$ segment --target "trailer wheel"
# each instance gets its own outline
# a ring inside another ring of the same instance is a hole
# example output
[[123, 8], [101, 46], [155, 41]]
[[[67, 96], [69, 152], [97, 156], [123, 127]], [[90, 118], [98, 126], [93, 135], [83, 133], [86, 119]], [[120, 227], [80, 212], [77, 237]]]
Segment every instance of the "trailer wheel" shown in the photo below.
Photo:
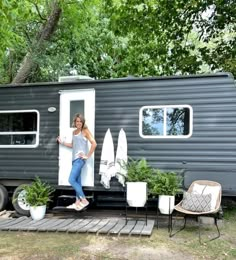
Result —
[[21, 215], [28, 216], [30, 215], [29, 206], [25, 199], [25, 195], [26, 191], [24, 190], [23, 185], [19, 185], [15, 190], [13, 194], [12, 200], [12, 204], [17, 213], [19, 213]]
[[8, 192], [6, 188], [2, 185], [0, 183], [0, 211], [4, 210], [8, 202]]

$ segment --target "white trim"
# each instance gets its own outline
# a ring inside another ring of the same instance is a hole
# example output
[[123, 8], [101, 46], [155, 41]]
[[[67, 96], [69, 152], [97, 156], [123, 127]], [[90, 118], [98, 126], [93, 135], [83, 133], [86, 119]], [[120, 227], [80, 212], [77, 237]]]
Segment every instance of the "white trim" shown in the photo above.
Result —
[[[95, 89], [76, 89], [72, 90], [59, 90], [60, 98], [60, 121], [59, 125], [60, 129], [60, 135], [62, 139], [66, 142], [71, 142], [73, 128], [71, 126], [70, 109], [70, 105], [71, 101], [84, 101], [84, 116], [88, 127], [93, 136], [95, 136]], [[62, 145], [59, 145], [59, 158], [58, 165], [59, 163], [58, 184], [60, 186], [64, 186], [70, 185], [68, 182], [69, 174], [71, 169], [72, 153], [71, 149]], [[86, 163], [82, 170], [81, 176], [82, 186], [87, 186], [94, 187], [94, 153], [86, 162]], [[88, 141], [88, 150], [91, 145]]]
[[[191, 106], [189, 105], [183, 104], [185, 105], [174, 105], [148, 106], [144, 106], [140, 108], [139, 113], [139, 134], [142, 138], [146, 138], [150, 139], [159, 138], [159, 139], [164, 138], [173, 139], [173, 138], [177, 139], [181, 138], [182, 139], [190, 138], [192, 136], [193, 126], [193, 110]], [[167, 108], [188, 108], [190, 113], [189, 114], [189, 134], [187, 135], [176, 135], [178, 136], [170, 135], [166, 135], [166, 112]], [[163, 130], [164, 134], [159, 136], [157, 135], [149, 136], [143, 135], [142, 130], [142, 120], [143, 116], [142, 113], [144, 109], [155, 109], [154, 108], [159, 109], [157, 108], [164, 109], [164, 113]]]
[[35, 139], [35, 144], [30, 144], [16, 145], [12, 144], [6, 145], [1, 145], [0, 143], [0, 148], [36, 148], [39, 144], [39, 133], [40, 119], [40, 115], [38, 110], [33, 109], [31, 110], [0, 110], [0, 114], [6, 113], [4, 114], [11, 113], [26, 113], [35, 112], [37, 115], [37, 131], [17, 131], [1, 132], [0, 130], [0, 135], [18, 135], [31, 134], [35, 134], [36, 140]]

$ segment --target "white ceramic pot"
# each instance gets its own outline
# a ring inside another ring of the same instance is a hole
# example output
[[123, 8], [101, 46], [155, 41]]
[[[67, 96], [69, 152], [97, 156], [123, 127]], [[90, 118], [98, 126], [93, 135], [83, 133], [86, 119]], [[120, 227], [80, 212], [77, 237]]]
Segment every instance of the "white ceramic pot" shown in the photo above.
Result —
[[147, 199], [147, 183], [145, 182], [127, 182], [126, 185], [127, 190], [125, 191], [127, 192], [126, 197], [128, 205], [132, 207], [144, 207], [146, 203]]
[[158, 206], [159, 209], [162, 214], [172, 214], [173, 210], [174, 210], [175, 202], [175, 196], [161, 195], [159, 195]]
[[46, 211], [46, 205], [42, 205], [44, 206], [34, 206], [36, 207], [30, 206], [30, 213], [33, 220], [40, 220], [44, 218]]

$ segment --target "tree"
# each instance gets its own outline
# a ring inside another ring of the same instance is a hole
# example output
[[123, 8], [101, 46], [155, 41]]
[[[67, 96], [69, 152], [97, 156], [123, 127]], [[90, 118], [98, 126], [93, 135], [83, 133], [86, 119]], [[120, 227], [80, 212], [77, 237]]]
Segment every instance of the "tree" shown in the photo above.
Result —
[[[43, 50], [44, 44], [45, 46], [45, 41], [48, 41], [53, 34], [57, 26], [61, 13], [61, 9], [59, 5], [59, 1], [55, 0], [52, 3], [51, 12], [47, 18], [44, 22], [42, 26], [42, 28], [37, 34], [35, 38], [32, 42], [31, 47], [28, 52], [25, 56], [17, 73], [12, 82], [13, 83], [22, 83], [26, 81], [30, 74], [32, 70], [33, 70], [37, 67], [37, 63], [35, 62], [34, 57], [39, 55]], [[43, 18], [39, 12], [39, 15], [43, 20]], [[37, 5], [36, 7], [38, 11], [39, 11]]]
[[72, 72], [91, 76], [95, 78], [107, 78], [124, 77], [128, 75], [141, 76], [149, 76], [181, 74], [192, 74], [224, 70], [235, 73], [236, 34], [235, 25], [236, 3], [232, 0], [192, 0], [188, 1], [184, 0], [134, 0], [130, 1], [122, 0], [108, 0], [104, 1], [94, 0], [55, 0], [51, 1], [45, 0], [0, 1], [0, 83], [8, 83], [46, 81], [56, 81], [60, 75], [67, 75]]
[[[110, 0], [107, 9], [111, 17], [111, 28], [118, 35], [127, 35], [129, 40], [129, 57], [125, 60], [130, 62], [129, 66], [131, 74], [142, 75], [160, 75], [183, 74], [190, 74], [199, 72], [204, 63], [208, 64], [211, 70], [217, 70], [228, 69], [231, 71], [235, 71], [235, 58], [236, 24], [235, 20], [236, 14], [236, 2], [231, 0], [224, 1], [220, 0], [216, 0], [208, 1], [204, 0], [194, 1], [176, 0], [170, 1], [163, 0], [157, 1], [145, 1], [135, 0], [131, 1], [119, 0]], [[194, 30], [197, 34], [197, 40], [209, 44], [214, 40], [218, 39], [215, 49], [204, 47], [198, 50], [195, 44], [189, 37]], [[231, 33], [231, 39], [226, 42], [221, 36], [225, 33]], [[223, 61], [227, 59], [227, 64]]]

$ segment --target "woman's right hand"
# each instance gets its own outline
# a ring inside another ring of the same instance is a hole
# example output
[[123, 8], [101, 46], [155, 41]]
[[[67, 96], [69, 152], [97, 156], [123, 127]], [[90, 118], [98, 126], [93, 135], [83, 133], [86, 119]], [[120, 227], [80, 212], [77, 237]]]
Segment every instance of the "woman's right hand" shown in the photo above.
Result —
[[63, 144], [63, 142], [60, 136], [57, 137], [57, 141], [59, 144]]

